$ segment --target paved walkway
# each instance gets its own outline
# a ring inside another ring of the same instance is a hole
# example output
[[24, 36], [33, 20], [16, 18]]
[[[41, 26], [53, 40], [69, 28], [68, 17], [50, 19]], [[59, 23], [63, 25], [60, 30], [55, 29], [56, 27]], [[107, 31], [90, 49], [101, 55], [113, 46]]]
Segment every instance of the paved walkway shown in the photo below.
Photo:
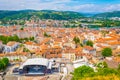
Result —
[[48, 76], [50, 77], [46, 80], [61, 80], [62, 76], [63, 75], [57, 74], [53, 74]]
[[69, 74], [74, 71], [74, 68], [72, 64], [66, 64], [67, 70], [68, 70], [68, 74]]
[[5, 80], [18, 80], [18, 78], [19, 77], [10, 75], [8, 76], [9, 75], [5, 76]]
[[46, 76], [21, 76], [23, 77], [19, 77], [18, 80], [47, 80], [48, 77]]

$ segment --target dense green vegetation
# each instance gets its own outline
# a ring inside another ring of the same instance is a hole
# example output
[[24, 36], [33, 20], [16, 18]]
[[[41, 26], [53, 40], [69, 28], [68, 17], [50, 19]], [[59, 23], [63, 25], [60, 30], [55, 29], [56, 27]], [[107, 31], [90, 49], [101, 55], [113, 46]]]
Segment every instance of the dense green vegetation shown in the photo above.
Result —
[[97, 23], [101, 24], [100, 27], [115, 27], [120, 26], [120, 21], [107, 19], [103, 19], [105, 20], [101, 20]]
[[83, 66], [76, 68], [74, 71], [73, 76], [73, 80], [78, 80], [78, 79], [86, 77], [91, 76], [94, 74], [94, 70], [88, 66]]
[[104, 48], [102, 51], [102, 55], [105, 57], [113, 56], [112, 55], [112, 49], [110, 48]]
[[[94, 71], [91, 67], [87, 66], [83, 66], [76, 68], [74, 71], [73, 76], [73, 80], [101, 80], [101, 78], [104, 78], [102, 76], [106, 77], [108, 76], [112, 76], [116, 75], [117, 78], [120, 79], [120, 75], [118, 70], [117, 69], [113, 69], [106, 67], [101, 68], [97, 68], [97, 71]], [[112, 77], [113, 78], [108, 80], [111, 80], [116, 80]], [[107, 78], [105, 79], [102, 80], [107, 80], [109, 79]]]
[[4, 58], [0, 59], [0, 70], [4, 70], [8, 65], [9, 63], [9, 59], [7, 58]]
[[87, 42], [86, 40], [86, 45], [89, 46], [93, 47], [93, 42], [89, 40]]
[[113, 12], [107, 12], [94, 15], [94, 17], [100, 17], [104, 18], [115, 17], [120, 17], [120, 11], [115, 11]]
[[[66, 11], [62, 11], [46, 10], [39, 10], [41, 11], [35, 10], [29, 10], [13, 11], [2, 11], [1, 9], [0, 14], [0, 24], [6, 24], [4, 25], [8, 24], [13, 25], [13, 24], [24, 25], [27, 19], [28, 21], [32, 19], [34, 19], [37, 23], [39, 19], [44, 20], [48, 19], [57, 20], [65, 20], [69, 21], [62, 24], [65, 26], [62, 26], [67, 28], [72, 27], [70, 28], [79, 27], [83, 27], [82, 24], [88, 24], [88, 27], [92, 28], [105, 27], [116, 27], [120, 26], [120, 21], [118, 20], [112, 20], [108, 18], [111, 17], [120, 17], [120, 11], [110, 12], [106, 13], [96, 14], [96, 15], [92, 17], [93, 16], [89, 17], [85, 17], [84, 14], [78, 13], [79, 12]], [[102, 17], [100, 18], [97, 17]]]
[[34, 18], [35, 19], [37, 20], [42, 19], [46, 19], [61, 20], [65, 20], [74, 19], [78, 19], [82, 17], [83, 17], [83, 15], [77, 12], [67, 11], [61, 11], [47, 10], [35, 11], [37, 10], [23, 10], [19, 11], [0, 11], [0, 21], [2, 21], [2, 23], [6, 23], [6, 20], [8, 22], [9, 20], [9, 24], [18, 24], [16, 23], [20, 24], [24, 24], [25, 20], [29, 20]]
[[6, 44], [10, 41], [14, 41], [18, 42], [29, 41], [29, 40], [32, 41], [34, 40], [34, 37], [26, 38], [20, 38], [16, 35], [12, 36], [6, 36], [0, 35], [0, 40], [4, 43], [2, 44]]

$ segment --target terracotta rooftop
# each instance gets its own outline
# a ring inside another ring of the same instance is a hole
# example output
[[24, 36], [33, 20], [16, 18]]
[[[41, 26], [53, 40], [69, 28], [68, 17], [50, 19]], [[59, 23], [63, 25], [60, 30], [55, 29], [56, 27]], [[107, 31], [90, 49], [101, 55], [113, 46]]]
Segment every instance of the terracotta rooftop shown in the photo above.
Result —
[[84, 49], [88, 50], [91, 51], [89, 50], [94, 50], [94, 48], [90, 46], [84, 46]]

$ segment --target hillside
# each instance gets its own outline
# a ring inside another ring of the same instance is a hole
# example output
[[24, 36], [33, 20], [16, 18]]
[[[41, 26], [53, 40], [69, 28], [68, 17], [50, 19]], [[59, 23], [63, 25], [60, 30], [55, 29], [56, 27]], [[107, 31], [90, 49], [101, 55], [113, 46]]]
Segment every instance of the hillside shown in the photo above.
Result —
[[116, 11], [112, 12], [110, 12], [100, 13], [93, 16], [95, 17], [101, 17], [105, 18], [116, 17], [120, 17], [120, 11]]
[[10, 20], [23, 19], [27, 19], [28, 20], [34, 16], [41, 19], [48, 19], [61, 20], [76, 19], [83, 17], [83, 15], [77, 12], [67, 11], [61, 11], [47, 10], [39, 10], [41, 11], [33, 10], [28, 10], [14, 11], [5, 11], [1, 10], [0, 13], [0, 20]]

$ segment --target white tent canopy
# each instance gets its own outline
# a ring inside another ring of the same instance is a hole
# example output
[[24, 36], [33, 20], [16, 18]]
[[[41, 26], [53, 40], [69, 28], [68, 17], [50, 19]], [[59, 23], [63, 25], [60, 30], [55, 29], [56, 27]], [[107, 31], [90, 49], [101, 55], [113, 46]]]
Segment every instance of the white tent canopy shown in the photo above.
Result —
[[32, 58], [34, 59], [29, 59], [22, 64], [19, 69], [23, 69], [24, 66], [33, 65], [42, 65], [47, 67], [48, 65], [49, 67], [49, 60], [44, 58]]

